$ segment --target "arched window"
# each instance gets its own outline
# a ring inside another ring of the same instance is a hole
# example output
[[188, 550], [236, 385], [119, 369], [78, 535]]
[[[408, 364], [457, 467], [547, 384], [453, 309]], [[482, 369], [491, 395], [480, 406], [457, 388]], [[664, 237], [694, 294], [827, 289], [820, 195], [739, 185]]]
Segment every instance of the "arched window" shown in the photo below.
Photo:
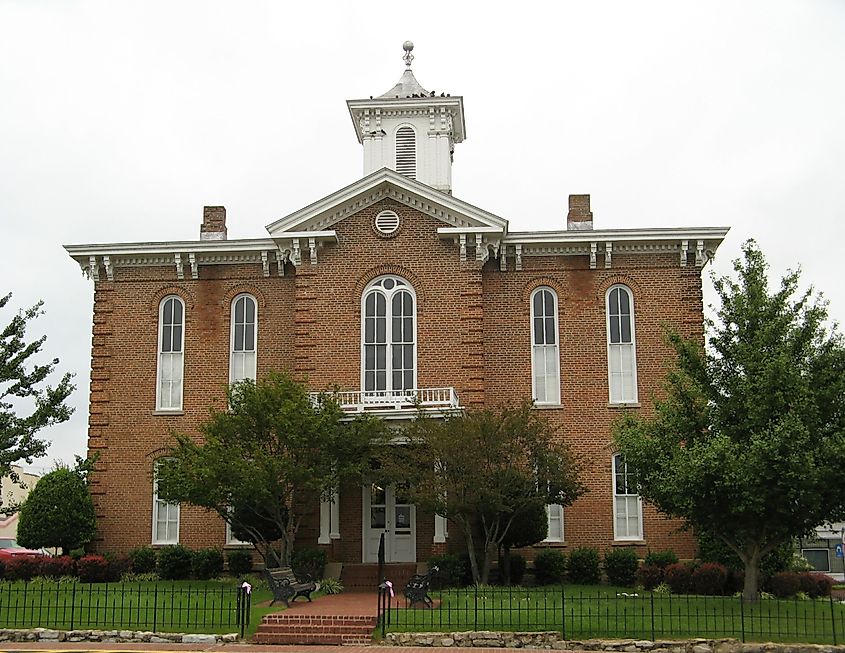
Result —
[[540, 287], [531, 294], [532, 346], [532, 396], [537, 404], [560, 404], [560, 396], [557, 297], [554, 291], [547, 287]]
[[184, 338], [184, 303], [178, 296], [167, 296], [161, 302], [159, 312], [159, 341], [157, 384], [157, 410], [181, 410], [183, 401], [183, 360]]
[[400, 395], [416, 388], [415, 297], [412, 287], [403, 279], [392, 276], [385, 276], [372, 281], [364, 291], [362, 316], [362, 385], [364, 392], [374, 396]]
[[232, 303], [231, 326], [230, 377], [232, 383], [245, 379], [256, 379], [257, 310], [256, 299], [250, 295], [243, 294], [236, 297]]
[[402, 126], [397, 131], [395, 136], [396, 152], [395, 150], [396, 166], [397, 172], [412, 179], [416, 179], [416, 150], [415, 133], [412, 127], [408, 126]]
[[627, 464], [621, 454], [614, 454], [612, 463], [614, 510], [614, 540], [641, 540], [643, 536], [642, 531], [642, 519], [641, 500], [638, 494], [636, 474]]
[[180, 508], [178, 503], [170, 503], [159, 498], [158, 493], [157, 466], [158, 462], [154, 467], [153, 492], [152, 537], [152, 544], [177, 544], [179, 540], [179, 524]]
[[607, 292], [607, 327], [609, 395], [611, 403], [637, 403], [636, 351], [635, 344], [634, 309], [632, 293], [626, 286], [616, 285]]

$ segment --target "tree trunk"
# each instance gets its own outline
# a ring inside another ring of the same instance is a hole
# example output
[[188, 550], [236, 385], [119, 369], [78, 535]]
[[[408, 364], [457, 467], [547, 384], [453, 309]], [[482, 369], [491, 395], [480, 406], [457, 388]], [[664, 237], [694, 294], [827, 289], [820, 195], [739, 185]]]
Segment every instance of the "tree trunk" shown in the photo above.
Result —
[[743, 594], [742, 598], [746, 601], [756, 602], [759, 598], [759, 573], [760, 552], [758, 547], [755, 547], [751, 554], [742, 556], [741, 557], [745, 566]]
[[470, 525], [462, 522], [461, 523], [464, 531], [470, 563], [473, 581], [476, 585], [480, 583], [480, 577], [477, 559]]
[[485, 542], [483, 565], [480, 582], [483, 586], [489, 584], [489, 576], [493, 554], [495, 553], [494, 545], [489, 542]]
[[504, 545], [500, 550], [499, 560], [500, 578], [503, 585], [507, 586], [511, 586], [511, 576], [510, 553], [510, 547]]

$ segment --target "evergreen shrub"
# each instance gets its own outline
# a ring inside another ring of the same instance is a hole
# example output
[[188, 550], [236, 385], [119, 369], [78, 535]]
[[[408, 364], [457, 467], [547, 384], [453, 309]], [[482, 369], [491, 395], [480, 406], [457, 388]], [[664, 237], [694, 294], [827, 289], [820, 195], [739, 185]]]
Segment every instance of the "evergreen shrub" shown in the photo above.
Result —
[[129, 554], [131, 569], [132, 573], [137, 574], [143, 574], [155, 572], [157, 564], [157, 555], [154, 548], [147, 546], [142, 546], [132, 550]]
[[636, 553], [634, 549], [625, 547], [613, 549], [605, 552], [603, 564], [605, 573], [611, 585], [627, 587], [634, 587], [639, 561]]
[[679, 559], [673, 550], [669, 549], [661, 551], [653, 551], [649, 550], [644, 560], [644, 565], [651, 566], [655, 566], [665, 570], [669, 565], [678, 563]]
[[109, 562], [103, 555], [86, 555], [77, 560], [76, 564], [79, 581], [83, 583], [96, 583], [107, 582], [109, 577]]
[[157, 560], [157, 570], [159, 575], [162, 580], [184, 580], [189, 578], [191, 573], [191, 568], [192, 556], [190, 551], [182, 545], [171, 545], [163, 547], [159, 550]]
[[665, 570], [664, 575], [664, 581], [670, 588], [673, 594], [684, 594], [689, 593], [692, 587], [692, 574], [691, 570], [687, 565], [680, 563], [670, 564]]
[[192, 576], [199, 580], [206, 580], [218, 577], [223, 574], [224, 562], [223, 554], [220, 550], [213, 548], [205, 548], [191, 552], [191, 566]]
[[721, 595], [725, 593], [727, 578], [727, 570], [725, 566], [718, 563], [703, 563], [692, 572], [692, 582], [695, 593], [703, 595]]
[[440, 588], [463, 586], [465, 577], [467, 576], [467, 569], [466, 560], [458, 554], [443, 554], [432, 556], [428, 561], [428, 569], [437, 566], [439, 571], [435, 577], [436, 584]]
[[327, 561], [327, 557], [326, 552], [321, 549], [311, 547], [295, 550], [292, 556], [291, 563], [292, 568], [297, 577], [303, 580], [307, 578], [314, 580], [322, 579]]
[[772, 594], [778, 598], [789, 598], [794, 596], [800, 591], [801, 585], [800, 575], [798, 572], [786, 571], [782, 571], [773, 575], [770, 580], [770, 586]]
[[652, 564], [644, 564], [636, 571], [636, 579], [638, 584], [642, 585], [645, 590], [652, 590], [662, 583], [664, 578], [664, 569], [659, 566]]
[[600, 570], [599, 552], [595, 549], [590, 547], [582, 547], [574, 550], [569, 556], [568, 565], [568, 577], [570, 582], [575, 584], [590, 585], [598, 585], [601, 577]]
[[521, 555], [517, 553], [509, 553], [510, 579], [512, 585], [520, 585], [524, 577], [527, 565], [525, 558]]
[[534, 563], [534, 569], [535, 579], [538, 585], [543, 585], [558, 584], [562, 582], [566, 573], [567, 563], [565, 555], [561, 552], [551, 549], [544, 549], [535, 556]]
[[253, 562], [252, 551], [248, 549], [233, 549], [226, 553], [229, 574], [233, 576], [242, 576], [251, 572], [253, 567]]

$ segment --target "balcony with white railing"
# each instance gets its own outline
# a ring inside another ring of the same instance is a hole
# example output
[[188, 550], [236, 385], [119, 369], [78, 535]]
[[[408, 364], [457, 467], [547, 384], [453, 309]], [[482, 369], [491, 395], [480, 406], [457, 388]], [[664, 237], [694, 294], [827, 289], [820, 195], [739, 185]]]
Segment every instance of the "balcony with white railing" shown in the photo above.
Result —
[[[428, 412], [439, 412], [460, 409], [460, 402], [456, 391], [452, 386], [442, 388], [420, 388], [407, 390], [351, 391], [340, 391], [333, 393], [325, 393], [334, 398], [345, 413], [377, 413], [410, 414], [420, 410]], [[322, 393], [311, 393], [312, 400], [318, 401]]]

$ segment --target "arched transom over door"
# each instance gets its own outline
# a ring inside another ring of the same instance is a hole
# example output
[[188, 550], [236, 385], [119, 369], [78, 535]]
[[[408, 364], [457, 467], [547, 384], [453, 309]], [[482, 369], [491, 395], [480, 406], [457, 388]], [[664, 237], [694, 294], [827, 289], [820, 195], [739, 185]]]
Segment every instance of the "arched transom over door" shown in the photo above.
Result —
[[397, 397], [411, 394], [416, 387], [416, 298], [413, 289], [406, 280], [396, 276], [383, 276], [374, 280], [366, 287], [362, 299], [362, 348], [361, 383], [366, 397]]

